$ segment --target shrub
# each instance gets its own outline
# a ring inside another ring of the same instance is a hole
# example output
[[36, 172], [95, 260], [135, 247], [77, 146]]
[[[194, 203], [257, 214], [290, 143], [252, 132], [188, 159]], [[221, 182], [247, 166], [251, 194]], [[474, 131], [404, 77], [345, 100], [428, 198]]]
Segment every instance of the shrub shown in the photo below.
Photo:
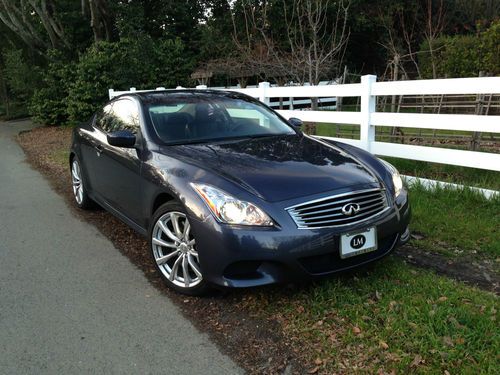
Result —
[[85, 120], [108, 99], [108, 88], [121, 89], [127, 89], [131, 87], [144, 88], [154, 88], [159, 86], [174, 87], [179, 84], [186, 84], [191, 68], [184, 53], [184, 46], [180, 40], [154, 40], [146, 36], [135, 38], [124, 38], [117, 42], [100, 42], [93, 45], [80, 57], [76, 70], [75, 80], [70, 85], [67, 110], [71, 123]]
[[53, 50], [48, 53], [49, 62], [46, 69], [42, 73], [43, 86], [35, 91], [30, 103], [29, 109], [30, 113], [35, 121], [43, 124], [56, 125], [64, 124], [68, 122], [67, 104], [66, 102], [68, 97], [70, 84], [73, 80], [75, 75], [75, 63], [67, 60], [60, 51]]
[[37, 74], [28, 63], [24, 57], [22, 50], [8, 50], [3, 53], [3, 60], [4, 66], [3, 73], [6, 79], [6, 82], [9, 89], [19, 101], [26, 101], [31, 97], [39, 82], [39, 78]]
[[490, 28], [476, 35], [459, 35], [451, 37], [443, 37], [436, 39], [433, 43], [433, 59], [429, 52], [430, 48], [427, 42], [422, 43], [419, 56], [419, 62], [421, 74], [425, 78], [433, 78], [432, 61], [435, 62], [437, 77], [446, 77], [450, 78], [459, 77], [477, 77], [481, 71], [490, 75], [496, 75], [500, 74], [500, 20], [490, 25]]

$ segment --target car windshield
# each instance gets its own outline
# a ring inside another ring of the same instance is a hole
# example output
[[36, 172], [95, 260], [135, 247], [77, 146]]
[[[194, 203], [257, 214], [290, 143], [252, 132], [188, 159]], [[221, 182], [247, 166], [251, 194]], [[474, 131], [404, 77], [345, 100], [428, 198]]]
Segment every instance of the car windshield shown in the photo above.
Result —
[[148, 111], [154, 128], [159, 138], [166, 143], [184, 144], [205, 142], [239, 138], [275, 136], [280, 135], [295, 134], [294, 130], [272, 111], [261, 105], [242, 98], [228, 97], [213, 95], [193, 95], [178, 96], [171, 98], [166, 97], [149, 104]]

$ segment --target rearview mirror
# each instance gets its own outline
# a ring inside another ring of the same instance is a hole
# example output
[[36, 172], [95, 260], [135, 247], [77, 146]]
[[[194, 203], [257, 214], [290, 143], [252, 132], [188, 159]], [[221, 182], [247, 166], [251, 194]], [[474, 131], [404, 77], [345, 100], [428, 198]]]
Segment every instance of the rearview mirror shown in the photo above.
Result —
[[293, 126], [299, 128], [303, 125], [303, 121], [297, 118], [289, 118], [289, 123]]
[[130, 148], [134, 147], [136, 142], [136, 138], [134, 134], [127, 130], [120, 130], [107, 134], [107, 140], [110, 145], [118, 147]]

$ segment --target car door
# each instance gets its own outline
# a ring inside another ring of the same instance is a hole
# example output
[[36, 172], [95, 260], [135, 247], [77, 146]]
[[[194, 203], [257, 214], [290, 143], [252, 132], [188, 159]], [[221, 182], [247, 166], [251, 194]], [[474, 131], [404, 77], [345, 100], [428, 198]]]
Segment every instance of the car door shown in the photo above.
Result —
[[[142, 202], [142, 183], [141, 174], [142, 138], [139, 121], [139, 105], [131, 99], [123, 98], [110, 103], [105, 116], [102, 117], [97, 125], [102, 132], [102, 136], [97, 135], [101, 149], [96, 151], [95, 180], [96, 187], [106, 204], [137, 224], [142, 221], [141, 216], [143, 211]], [[136, 147], [128, 148], [112, 146], [107, 142], [106, 135], [119, 130], [127, 130], [133, 132], [137, 138]]]

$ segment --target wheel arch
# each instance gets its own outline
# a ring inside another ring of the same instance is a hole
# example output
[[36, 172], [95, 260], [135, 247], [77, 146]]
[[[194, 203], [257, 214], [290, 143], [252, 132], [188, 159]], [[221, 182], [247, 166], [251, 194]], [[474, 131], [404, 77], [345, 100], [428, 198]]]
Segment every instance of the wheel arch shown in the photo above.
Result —
[[151, 206], [150, 216], [152, 217], [158, 208], [162, 205], [168, 202], [173, 201], [178, 202], [178, 201], [172, 193], [164, 191], [162, 191], [157, 194]]

